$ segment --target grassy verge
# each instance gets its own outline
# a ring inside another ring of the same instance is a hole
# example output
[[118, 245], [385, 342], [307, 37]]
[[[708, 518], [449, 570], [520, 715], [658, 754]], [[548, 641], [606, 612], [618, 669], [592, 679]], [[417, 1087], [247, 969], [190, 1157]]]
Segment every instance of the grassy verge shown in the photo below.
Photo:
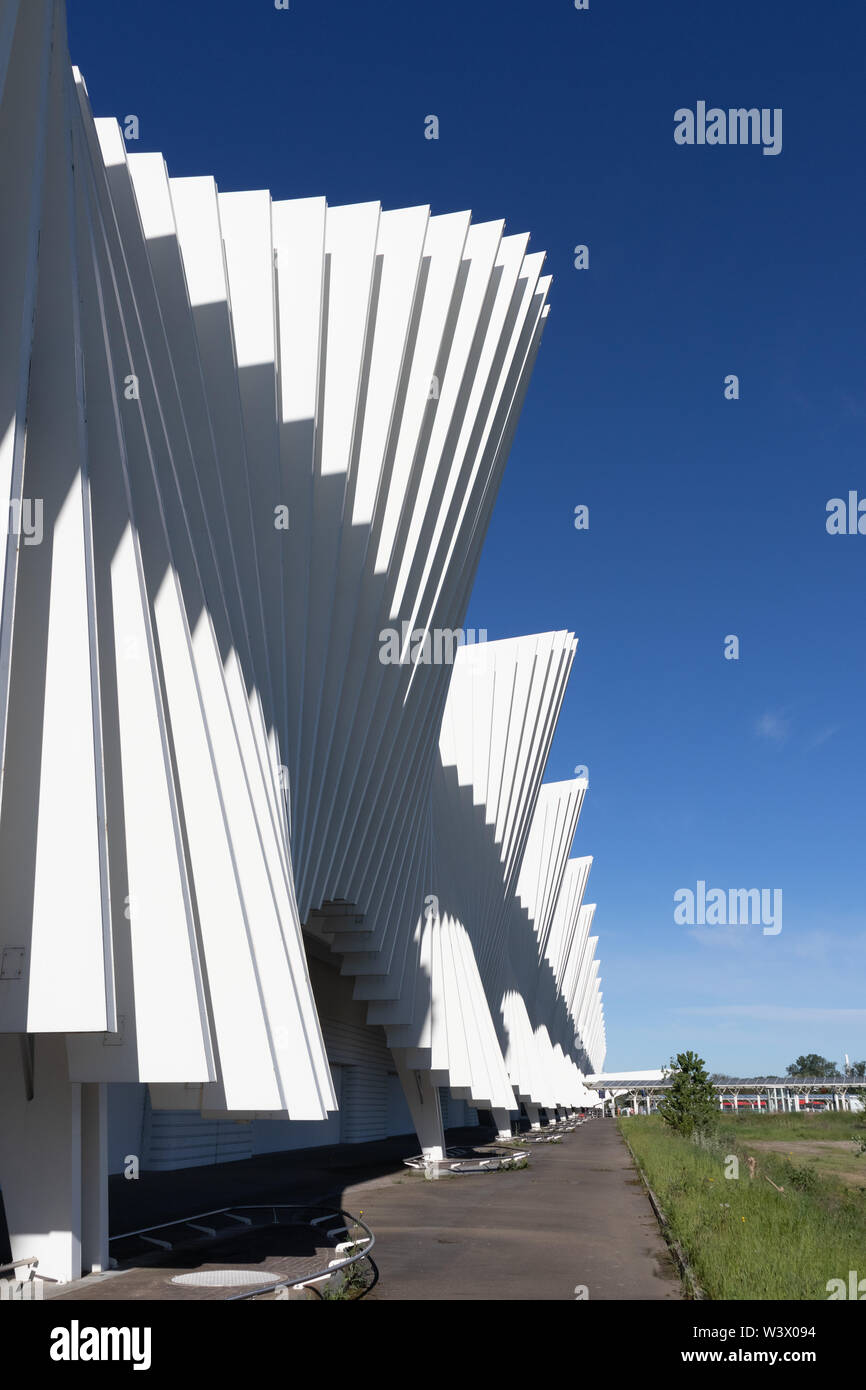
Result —
[[855, 1134], [866, 1136], [866, 1112], [786, 1113], [760, 1114], [753, 1112], [737, 1116], [719, 1115], [719, 1129], [739, 1139], [776, 1140], [788, 1139], [809, 1141], [832, 1140], [849, 1140]]
[[[718, 1141], [712, 1149], [701, 1148], [669, 1130], [658, 1116], [620, 1119], [619, 1123], [670, 1221], [671, 1233], [681, 1244], [700, 1284], [711, 1298], [723, 1300], [755, 1299], [826, 1300], [829, 1279], [847, 1279], [851, 1269], [866, 1277], [866, 1193], [818, 1175], [814, 1168], [763, 1150], [757, 1156], [757, 1175], [751, 1179], [746, 1159], [750, 1151], [739, 1119], [721, 1124]], [[739, 1178], [725, 1178], [729, 1154], [739, 1158]], [[803, 1118], [813, 1140], [823, 1116]], [[775, 1138], [764, 1126], [774, 1121], [756, 1118], [760, 1137]], [[849, 1115], [847, 1135], [857, 1132]], [[777, 1191], [768, 1178], [784, 1191]]]

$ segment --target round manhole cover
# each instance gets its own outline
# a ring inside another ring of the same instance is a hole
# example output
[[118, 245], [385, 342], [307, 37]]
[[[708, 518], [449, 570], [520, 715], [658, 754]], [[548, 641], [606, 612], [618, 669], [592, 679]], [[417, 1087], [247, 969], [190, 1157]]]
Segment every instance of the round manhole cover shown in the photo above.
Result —
[[172, 1277], [171, 1283], [176, 1285], [200, 1287], [219, 1287], [261, 1285], [268, 1285], [279, 1281], [279, 1276], [271, 1272], [241, 1270], [203, 1270]]

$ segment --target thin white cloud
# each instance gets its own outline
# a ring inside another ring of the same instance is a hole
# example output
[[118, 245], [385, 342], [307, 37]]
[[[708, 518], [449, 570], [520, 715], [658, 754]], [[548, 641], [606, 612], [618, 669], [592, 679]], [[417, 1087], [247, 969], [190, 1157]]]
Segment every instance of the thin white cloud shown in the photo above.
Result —
[[866, 1022], [866, 1008], [810, 1008], [767, 1004], [733, 1005], [685, 1006], [677, 1008], [672, 1012], [709, 1017], [737, 1017], [768, 1022]]
[[755, 732], [758, 737], [780, 744], [785, 743], [790, 736], [791, 726], [791, 719], [783, 713], [770, 711], [764, 714], [756, 721]]
[[755, 934], [756, 929], [752, 927], [728, 926], [724, 927], [695, 927], [685, 934], [692, 939], [705, 946], [717, 948], [741, 949], [748, 944], [750, 936]]
[[837, 724], [829, 726], [817, 733], [808, 745], [809, 749], [813, 749], [821, 746], [834, 736], [840, 730], [841, 726]]

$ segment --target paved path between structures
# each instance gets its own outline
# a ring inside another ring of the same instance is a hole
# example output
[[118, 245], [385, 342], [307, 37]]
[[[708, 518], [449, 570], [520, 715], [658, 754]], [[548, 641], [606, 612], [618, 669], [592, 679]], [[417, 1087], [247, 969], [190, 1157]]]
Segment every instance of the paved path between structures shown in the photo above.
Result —
[[[418, 1145], [413, 1135], [373, 1144], [291, 1154], [271, 1154], [236, 1163], [142, 1176], [136, 1184], [112, 1178], [112, 1229], [125, 1230], [235, 1202], [332, 1200], [365, 1219], [375, 1232], [378, 1279], [366, 1301], [575, 1300], [577, 1286], [585, 1286], [589, 1300], [681, 1300], [679, 1277], [631, 1159], [613, 1121], [598, 1118], [563, 1136], [560, 1144], [529, 1145], [529, 1170], [443, 1178], [431, 1183], [399, 1162]], [[173, 1298], [180, 1291], [168, 1289], [168, 1279], [177, 1267], [194, 1268], [213, 1262], [217, 1252], [201, 1247], [165, 1259], [172, 1269], [152, 1265], [85, 1279], [56, 1292], [60, 1300], [133, 1300]], [[235, 1258], [244, 1267], [270, 1267], [265, 1234], [259, 1251], [253, 1231]], [[477, 1130], [449, 1132], [449, 1144], [491, 1136]], [[223, 1266], [236, 1262], [220, 1251]]]
[[589, 1300], [681, 1300], [681, 1282], [633, 1163], [613, 1120], [589, 1121], [556, 1144], [530, 1146], [530, 1170], [430, 1180], [414, 1175], [352, 1187], [349, 1208], [362, 1211], [377, 1238], [374, 1257], [381, 1276], [367, 1300], [574, 1300], [576, 1285], [585, 1286]]

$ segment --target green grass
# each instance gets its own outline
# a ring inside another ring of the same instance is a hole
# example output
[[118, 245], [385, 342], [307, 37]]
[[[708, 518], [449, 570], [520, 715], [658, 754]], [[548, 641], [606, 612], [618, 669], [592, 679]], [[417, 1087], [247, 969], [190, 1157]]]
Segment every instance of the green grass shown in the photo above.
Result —
[[[825, 1112], [817, 1115], [801, 1114], [754, 1114], [746, 1117], [726, 1116], [721, 1119], [720, 1135], [746, 1145], [772, 1143], [784, 1149], [783, 1155], [793, 1164], [807, 1164], [813, 1167], [817, 1175], [843, 1186], [866, 1182], [866, 1155], [858, 1152], [855, 1139], [866, 1143], [866, 1113]], [[829, 1142], [843, 1147], [811, 1151], [812, 1146]], [[760, 1156], [761, 1148], [755, 1147], [754, 1153]]]
[[[710, 1152], [675, 1134], [657, 1116], [624, 1118], [618, 1121], [669, 1221], [672, 1235], [680, 1242], [701, 1286], [713, 1300], [769, 1299], [804, 1300], [827, 1299], [827, 1280], [847, 1277], [850, 1269], [866, 1277], [866, 1192], [826, 1178], [802, 1160], [759, 1150], [757, 1176], [751, 1180], [746, 1162], [749, 1137], [802, 1137], [793, 1129], [798, 1122], [810, 1128], [804, 1138], [850, 1138], [861, 1116], [847, 1115], [847, 1133], [825, 1132], [821, 1121], [839, 1116], [790, 1116], [754, 1117], [754, 1134], [750, 1122], [732, 1118], [720, 1123], [718, 1147]], [[739, 1179], [725, 1179], [727, 1154], [739, 1156]], [[792, 1122], [781, 1134], [771, 1132], [777, 1122]], [[786, 1191], [776, 1192], [767, 1177]]]
[[793, 1140], [847, 1140], [857, 1133], [866, 1136], [866, 1111], [858, 1113], [829, 1111], [815, 1114], [801, 1113], [775, 1113], [763, 1114], [752, 1112], [738, 1115], [719, 1115], [719, 1128], [725, 1133], [729, 1132], [740, 1139]]

